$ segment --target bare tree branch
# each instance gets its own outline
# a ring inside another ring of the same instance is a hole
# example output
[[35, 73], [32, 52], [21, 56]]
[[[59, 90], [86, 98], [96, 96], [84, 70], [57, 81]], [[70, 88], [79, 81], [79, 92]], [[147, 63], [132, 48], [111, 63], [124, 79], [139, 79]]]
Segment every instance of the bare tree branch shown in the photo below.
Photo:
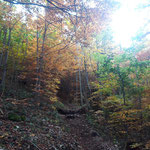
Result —
[[[48, 9], [55, 10], [59, 10], [72, 16], [72, 15], [75, 16], [77, 16], [73, 14], [70, 12], [74, 12], [74, 9], [73, 8], [78, 6], [80, 5], [72, 5], [66, 6], [62, 4], [57, 2], [54, 0], [47, 0], [47, 2], [51, 5], [53, 6], [50, 6], [38, 3], [30, 2], [24, 2], [16, 0], [5, 0], [3, 1], [8, 2], [15, 5], [26, 5], [35, 6], [42, 7]], [[77, 17], [79, 17], [78, 15]], [[55, 3], [57, 4], [54, 4]]]
[[19, 5], [32, 5], [46, 8], [53, 9], [57, 9], [54, 7], [52, 7], [41, 4], [35, 3], [29, 3], [16, 1], [10, 0], [3, 0], [12, 4]]
[[17, 1], [15, 0], [16, 1], [12, 0], [5, 0], [3, 1], [8, 2], [12, 4], [19, 5], [28, 5], [41, 7], [49, 9], [56, 10], [57, 9], [62, 11], [66, 13], [70, 13], [69, 12], [68, 8], [62, 8], [57, 6], [50, 1], [48, 0], [46, 1], [55, 7], [53, 7], [49, 6], [38, 3], [24, 2]]

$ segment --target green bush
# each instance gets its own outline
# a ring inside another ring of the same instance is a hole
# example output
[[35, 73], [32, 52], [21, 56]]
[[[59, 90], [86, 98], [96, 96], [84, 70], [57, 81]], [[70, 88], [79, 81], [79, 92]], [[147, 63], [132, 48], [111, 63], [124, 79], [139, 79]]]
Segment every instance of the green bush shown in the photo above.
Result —
[[57, 101], [52, 105], [56, 108], [65, 108], [64, 104], [62, 102], [58, 101]]
[[8, 119], [10, 120], [19, 122], [20, 121], [25, 121], [26, 119], [26, 117], [22, 115], [19, 115], [15, 113], [12, 112], [8, 114]]
[[19, 99], [22, 99], [32, 97], [34, 95], [32, 93], [27, 91], [23, 89], [19, 89], [17, 92], [17, 95]]
[[23, 99], [31, 97], [33, 97], [33, 93], [31, 92], [29, 92], [25, 89], [20, 89], [16, 90], [12, 89], [7, 89], [7, 87], [4, 94], [4, 98], [12, 98]]

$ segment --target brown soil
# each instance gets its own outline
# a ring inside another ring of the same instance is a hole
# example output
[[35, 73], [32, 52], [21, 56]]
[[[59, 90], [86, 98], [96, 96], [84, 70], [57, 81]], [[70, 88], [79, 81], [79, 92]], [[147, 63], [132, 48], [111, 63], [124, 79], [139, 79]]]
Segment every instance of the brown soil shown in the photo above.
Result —
[[[10, 99], [4, 100], [0, 99], [0, 110], [1, 108], [0, 115], [0, 149], [5, 150], [117, 150], [117, 148], [113, 146], [112, 142], [104, 141], [100, 136], [87, 122], [85, 114], [73, 114], [76, 116], [72, 116], [60, 115], [56, 114], [52, 107], [52, 105], [49, 101], [33, 99], [26, 99], [22, 100]], [[14, 112], [20, 115], [24, 114], [26, 117], [26, 121], [14, 121], [9, 119], [8, 116], [9, 112]], [[71, 110], [73, 106], [69, 106]]]

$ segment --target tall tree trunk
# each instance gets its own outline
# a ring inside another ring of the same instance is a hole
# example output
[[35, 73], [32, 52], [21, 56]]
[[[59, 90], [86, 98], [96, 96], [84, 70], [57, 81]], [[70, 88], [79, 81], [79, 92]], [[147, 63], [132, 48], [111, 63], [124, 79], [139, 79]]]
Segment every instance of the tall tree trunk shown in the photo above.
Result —
[[37, 33], [36, 32], [37, 43], [36, 51], [37, 59], [36, 57], [37, 64], [36, 68], [37, 66], [36, 71], [37, 75], [36, 86], [36, 91], [40, 90], [39, 89], [39, 79], [40, 81], [39, 76], [39, 29], [38, 28], [39, 28], [37, 24]]
[[28, 46], [28, 30], [26, 25], [26, 47], [24, 56], [26, 57], [27, 56]]
[[4, 36], [3, 40], [2, 53], [0, 57], [0, 66], [4, 65], [3, 64], [3, 61], [4, 51], [6, 47], [7, 33], [7, 29], [4, 25], [3, 32]]
[[118, 68], [117, 71], [120, 81], [121, 87], [121, 91], [123, 96], [124, 106], [126, 103], [126, 97], [125, 88], [123, 87], [125, 87], [124, 83], [124, 79], [122, 77], [120, 72], [120, 68], [118, 64]]
[[48, 25], [47, 24], [45, 19], [45, 24], [43, 36], [42, 44], [41, 53], [39, 61], [39, 83], [38, 87], [39, 85], [39, 89], [40, 91], [41, 81], [41, 76], [43, 72], [44, 62], [44, 58], [45, 46], [46, 34]]
[[76, 95], [75, 96], [77, 101], [78, 97], [78, 78], [79, 76], [77, 71], [76, 73], [76, 91], [75, 89], [76, 93]]
[[85, 52], [84, 53], [84, 67], [86, 80], [89, 92], [91, 92], [91, 88], [90, 87], [88, 73], [87, 68], [87, 64]]
[[11, 34], [12, 28], [9, 28], [8, 39], [7, 44], [8, 48], [5, 49], [5, 55], [3, 69], [3, 73], [1, 85], [3, 93], [4, 92], [5, 88], [5, 81], [7, 69], [8, 53], [9, 53], [11, 38]]
[[42, 46], [40, 60], [40, 73], [44, 72], [43, 71], [44, 55], [45, 49], [45, 41], [47, 29], [47, 24], [45, 19], [45, 24], [43, 36]]
[[81, 106], [83, 106], [83, 99], [82, 86], [82, 80], [80, 68], [79, 66], [79, 78], [80, 90], [80, 98]]
[[[82, 107], [83, 104], [83, 98], [82, 85], [82, 79], [81, 75], [80, 66], [79, 58], [77, 56], [77, 59], [79, 67], [78, 71], [79, 75], [79, 82], [80, 96], [80, 101]], [[76, 48], [78, 55], [79, 53], [79, 51], [77, 47], [77, 27], [78, 21], [77, 14], [78, 14], [76, 6], [76, 0], [74, 0], [74, 9], [76, 13], [76, 17], [75, 22], [74, 29], [76, 40]]]
[[2, 29], [0, 29], [0, 40], [3, 41], [1, 40], [2, 36], [1, 38], [2, 34]]
[[[85, 100], [88, 107], [89, 107], [89, 102], [88, 97], [91, 93], [91, 88], [90, 87], [88, 75], [87, 66], [86, 56], [85, 51], [83, 51], [84, 53], [84, 65], [85, 77], [86, 81], [85, 88]], [[88, 90], [87, 91], [87, 89], [88, 89]], [[88, 95], [88, 93], [89, 93], [89, 94]]]

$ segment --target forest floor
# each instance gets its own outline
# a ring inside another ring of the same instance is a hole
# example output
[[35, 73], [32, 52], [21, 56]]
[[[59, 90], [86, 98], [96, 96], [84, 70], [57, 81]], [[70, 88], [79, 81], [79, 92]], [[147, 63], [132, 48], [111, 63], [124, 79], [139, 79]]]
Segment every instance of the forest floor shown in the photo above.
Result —
[[[30, 99], [18, 100], [9, 98], [4, 100], [0, 99], [0, 150], [117, 150], [118, 148], [113, 145], [110, 141], [105, 141], [97, 131], [95, 131], [93, 127], [89, 124], [86, 118], [86, 114], [76, 114], [73, 116], [69, 116], [63, 115], [58, 113], [53, 105], [49, 101], [45, 100], [40, 100]], [[71, 104], [69, 109], [73, 109], [72, 108]]]

